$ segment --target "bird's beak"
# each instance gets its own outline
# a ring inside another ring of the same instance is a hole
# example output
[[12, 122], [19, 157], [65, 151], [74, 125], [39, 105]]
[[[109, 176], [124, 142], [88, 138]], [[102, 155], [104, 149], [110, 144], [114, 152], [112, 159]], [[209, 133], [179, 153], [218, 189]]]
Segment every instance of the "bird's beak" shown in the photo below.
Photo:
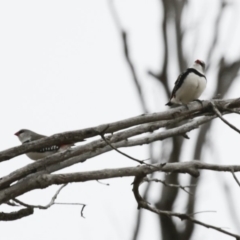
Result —
[[17, 136], [18, 136], [18, 132], [17, 132], [15, 133], [13, 134]]

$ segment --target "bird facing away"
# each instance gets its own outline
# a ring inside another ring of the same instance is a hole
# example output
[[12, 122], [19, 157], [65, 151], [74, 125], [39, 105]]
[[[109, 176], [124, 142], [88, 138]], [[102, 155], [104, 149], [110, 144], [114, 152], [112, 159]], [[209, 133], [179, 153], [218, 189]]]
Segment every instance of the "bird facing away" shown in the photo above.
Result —
[[200, 60], [196, 60], [193, 65], [192, 67], [188, 68], [181, 74], [179, 76], [176, 81], [169, 101], [166, 105], [170, 106], [174, 104], [185, 105], [194, 100], [198, 100], [198, 99], [206, 87], [207, 80], [204, 74], [205, 67], [205, 63], [204, 62]]
[[[32, 160], [38, 160], [53, 154], [57, 152], [63, 151], [69, 148], [75, 144], [63, 144], [61, 145], [56, 145], [42, 148], [33, 152], [26, 153], [27, 156]], [[22, 129], [20, 130], [13, 135], [15, 135], [17, 136], [22, 144], [27, 143], [47, 137], [48, 136], [38, 134], [38, 133], [32, 131], [27, 129]]]

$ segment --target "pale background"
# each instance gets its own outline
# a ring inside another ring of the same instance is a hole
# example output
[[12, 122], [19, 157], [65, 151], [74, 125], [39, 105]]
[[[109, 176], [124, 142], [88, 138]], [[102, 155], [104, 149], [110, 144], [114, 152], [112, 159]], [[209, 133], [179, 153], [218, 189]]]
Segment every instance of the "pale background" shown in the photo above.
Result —
[[[142, 113], [130, 72], [123, 55], [121, 39], [109, 9], [108, 0], [70, 1], [2, 1], [0, 3], [0, 66], [1, 92], [0, 96], [1, 108], [1, 151], [19, 144], [18, 140], [13, 134], [21, 128], [27, 128], [46, 135], [89, 127], [138, 115]], [[71, 184], [63, 190], [58, 198], [58, 202], [78, 202], [88, 204], [84, 211], [85, 219], [80, 217], [80, 206], [54, 206], [48, 210], [35, 210], [34, 215], [17, 221], [0, 223], [1, 239], [11, 240], [76, 239], [93, 240], [131, 239], [135, 224], [137, 206], [131, 190], [133, 177], [102, 181], [110, 184], [109, 188], [96, 182]], [[115, 3], [124, 27], [129, 32], [130, 53], [144, 87], [144, 92], [148, 105], [152, 112], [166, 109], [164, 105], [167, 99], [156, 80], [147, 74], [148, 70], [158, 71], [162, 60], [159, 31], [160, 19], [159, 4], [158, 0], [122, 0]], [[229, 173], [215, 173], [203, 171], [201, 175], [201, 185], [196, 194], [198, 211], [213, 210], [218, 213], [204, 213], [197, 215], [197, 219], [222, 227], [227, 227], [235, 233], [240, 233], [238, 224], [232, 220], [225, 196], [222, 192], [225, 182], [229, 185], [234, 198], [233, 208], [238, 216], [240, 212], [239, 207], [240, 190]], [[239, 164], [239, 136], [219, 120], [215, 120], [215, 124], [210, 133], [204, 161], [221, 164]], [[65, 172], [90, 170], [137, 165], [114, 151], [68, 168]], [[217, 1], [196, 1], [192, 1], [195, 10], [188, 15], [191, 20], [186, 19], [186, 25], [191, 24], [198, 15], [199, 9], [206, 9], [196, 44], [208, 44], [208, 31], [212, 30], [208, 23], [208, 18], [214, 17], [214, 10], [217, 6]], [[240, 32], [236, 19], [240, 11], [240, 5], [235, 3], [235, 15], [231, 12], [225, 15], [226, 22], [230, 21], [235, 29], [233, 36], [229, 36], [229, 41], [222, 41], [218, 51], [226, 51], [226, 58], [239, 58], [239, 45], [233, 41]], [[159, 240], [159, 233], [156, 229], [157, 217], [152, 213], [144, 212], [144, 226], [139, 239]], [[19, 198], [30, 204], [47, 204], [58, 187], [54, 186], [47, 189], [35, 191]], [[0, 175], [4, 176], [14, 170], [32, 162], [25, 156], [21, 156], [1, 164]], [[197, 226], [192, 239], [233, 239], [225, 235]], [[148, 159], [147, 146], [122, 150], [139, 159]], [[191, 46], [186, 39], [186, 49], [192, 48], [189, 65], [197, 58], [205, 60], [205, 53]], [[208, 99], [213, 89], [214, 69], [208, 79], [208, 86], [201, 98]], [[239, 97], [240, 84], [238, 79], [226, 97]], [[192, 160], [188, 158], [192, 142], [188, 142], [188, 148], [181, 157], [183, 161]], [[232, 115], [226, 118], [240, 128], [239, 117]], [[174, 63], [171, 71], [173, 84], [179, 72]], [[152, 203], [158, 199], [158, 193], [151, 191]], [[185, 211], [180, 201], [176, 206], [176, 210]], [[1, 206], [1, 211], [9, 211], [9, 208]], [[191, 132], [189, 136], [194, 139], [195, 133]], [[185, 193], [181, 193], [184, 199]]]

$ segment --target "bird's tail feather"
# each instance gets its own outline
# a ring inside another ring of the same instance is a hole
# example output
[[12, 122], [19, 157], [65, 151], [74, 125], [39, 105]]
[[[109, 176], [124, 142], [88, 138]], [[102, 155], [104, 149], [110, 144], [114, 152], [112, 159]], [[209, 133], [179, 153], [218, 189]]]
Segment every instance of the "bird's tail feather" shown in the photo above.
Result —
[[168, 106], [172, 106], [173, 104], [173, 103], [169, 101], [169, 102], [164, 105]]

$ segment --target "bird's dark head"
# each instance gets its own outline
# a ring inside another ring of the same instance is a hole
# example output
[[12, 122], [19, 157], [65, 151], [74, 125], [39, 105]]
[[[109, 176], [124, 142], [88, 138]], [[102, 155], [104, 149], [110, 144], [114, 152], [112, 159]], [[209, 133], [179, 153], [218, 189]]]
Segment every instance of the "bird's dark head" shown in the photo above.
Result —
[[201, 60], [197, 59], [195, 62], [195, 63], [200, 65], [204, 71], [205, 69], [205, 62]]

